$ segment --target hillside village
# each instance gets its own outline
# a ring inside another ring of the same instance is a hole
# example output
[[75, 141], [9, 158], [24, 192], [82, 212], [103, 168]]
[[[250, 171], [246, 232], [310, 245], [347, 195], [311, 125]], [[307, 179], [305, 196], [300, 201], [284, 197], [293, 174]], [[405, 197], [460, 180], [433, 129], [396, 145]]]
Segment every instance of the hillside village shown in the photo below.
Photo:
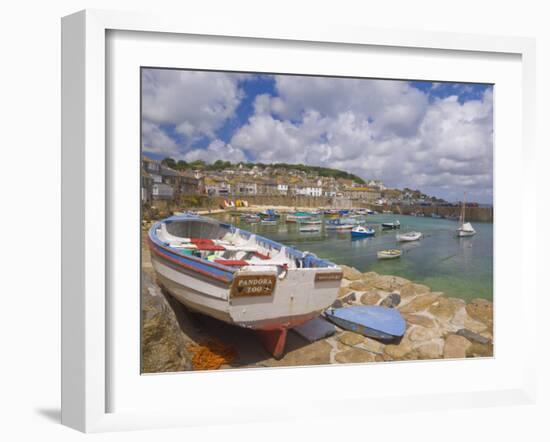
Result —
[[334, 198], [355, 201], [380, 206], [396, 204], [403, 205], [445, 205], [446, 201], [428, 196], [417, 190], [387, 188], [381, 180], [373, 179], [366, 181], [354, 175], [334, 169], [308, 167], [301, 165], [257, 164], [245, 163], [233, 164], [221, 161], [214, 163], [217, 167], [206, 167], [204, 162], [195, 165], [186, 163], [182, 168], [170, 158], [160, 161], [141, 155], [141, 203], [150, 203], [156, 200], [176, 200], [183, 195], [201, 195], [226, 198], [244, 198], [254, 196], [293, 196]]

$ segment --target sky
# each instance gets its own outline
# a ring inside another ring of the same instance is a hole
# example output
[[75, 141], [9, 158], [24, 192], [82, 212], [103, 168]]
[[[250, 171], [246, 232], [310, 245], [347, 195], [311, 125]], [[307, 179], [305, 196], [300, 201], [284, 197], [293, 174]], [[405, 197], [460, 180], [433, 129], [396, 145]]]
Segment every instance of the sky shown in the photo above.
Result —
[[219, 159], [235, 162], [246, 161], [267, 163], [282, 162], [331, 167], [351, 172], [365, 179], [381, 179], [387, 187], [416, 189], [452, 202], [462, 200], [466, 191], [467, 200], [491, 204], [493, 195], [493, 85], [440, 82], [256, 74], [143, 68], [142, 74], [142, 149], [145, 154], [158, 159], [168, 157], [189, 161], [201, 159], [211, 163]]

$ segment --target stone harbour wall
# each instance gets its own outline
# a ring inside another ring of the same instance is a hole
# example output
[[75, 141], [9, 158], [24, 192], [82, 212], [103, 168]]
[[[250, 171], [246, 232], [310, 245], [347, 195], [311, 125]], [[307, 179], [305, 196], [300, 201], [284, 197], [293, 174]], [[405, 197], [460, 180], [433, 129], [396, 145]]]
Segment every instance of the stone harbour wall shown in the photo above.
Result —
[[276, 360], [264, 350], [255, 334], [251, 331], [224, 323], [204, 316], [191, 314], [179, 303], [157, 285], [148, 250], [144, 240], [142, 246], [142, 371], [147, 373], [194, 370], [193, 346], [198, 343], [207, 347], [213, 342], [209, 357], [216, 358], [218, 350], [235, 355], [217, 367], [222, 369], [237, 368], [299, 366], [351, 363], [371, 363], [395, 361], [453, 358], [493, 357], [493, 303], [485, 299], [474, 299], [468, 303], [461, 299], [446, 296], [443, 292], [434, 292], [427, 286], [396, 276], [360, 271], [352, 267], [342, 266], [344, 277], [333, 307], [343, 307], [355, 305], [378, 305], [398, 309], [406, 321], [407, 327], [404, 335], [399, 341], [384, 343], [337, 327], [334, 335], [311, 343], [291, 331], [288, 336], [285, 355], [280, 360]]

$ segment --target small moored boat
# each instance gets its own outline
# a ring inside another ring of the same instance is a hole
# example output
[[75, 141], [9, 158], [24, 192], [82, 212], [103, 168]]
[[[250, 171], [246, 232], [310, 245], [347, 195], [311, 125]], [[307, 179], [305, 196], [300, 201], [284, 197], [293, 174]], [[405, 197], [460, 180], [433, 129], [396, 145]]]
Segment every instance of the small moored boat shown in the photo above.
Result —
[[261, 218], [270, 218], [268, 219], [279, 218], [280, 216], [280, 215], [276, 210], [272, 209], [267, 209], [266, 211], [258, 213]]
[[160, 284], [189, 309], [241, 327], [257, 330], [266, 348], [277, 358], [283, 355], [288, 330], [317, 316], [335, 301], [342, 277], [342, 271], [339, 267], [308, 252], [304, 252], [213, 219], [194, 215], [182, 215], [168, 218], [154, 224], [148, 232], [152, 263]]
[[343, 328], [365, 336], [385, 341], [391, 341], [404, 335], [406, 328], [406, 323], [398, 310], [396, 309], [374, 305], [372, 306], [354, 306], [334, 309], [330, 308], [325, 313], [325, 317], [337, 325]]
[[476, 231], [470, 223], [465, 221], [466, 215], [466, 204], [465, 200], [466, 196], [465, 194], [464, 200], [462, 204], [460, 216], [459, 221], [459, 226], [457, 230], [457, 237], [469, 237], [475, 235]]
[[400, 227], [400, 222], [401, 221], [397, 220], [392, 223], [383, 223], [381, 224], [383, 229], [389, 230], [394, 229], [399, 229]]
[[320, 225], [322, 224], [322, 220], [318, 218], [310, 218], [312, 219], [307, 219], [300, 221], [300, 224], [305, 225]]
[[372, 228], [360, 226], [359, 226], [352, 228], [351, 235], [353, 237], [359, 238], [366, 237], [371, 237], [375, 236], [375, 230]]
[[420, 232], [416, 232], [412, 231], [414, 232], [409, 232], [401, 234], [397, 234], [396, 237], [397, 241], [404, 242], [416, 241], [420, 239], [422, 237], [422, 233]]
[[472, 236], [476, 234], [476, 232], [472, 225], [468, 222], [467, 223], [463, 223], [457, 230], [457, 235], [460, 237], [468, 237]]
[[325, 226], [326, 231], [327, 230], [336, 230], [340, 231], [345, 230], [349, 230], [353, 229], [354, 226], [355, 225], [349, 222], [345, 222], [340, 219], [336, 219], [334, 220], [328, 220]]
[[244, 214], [246, 215], [241, 215], [241, 218], [244, 222], [249, 223], [251, 224], [260, 222], [261, 219], [260, 216], [253, 214]]
[[300, 232], [305, 233], [311, 233], [320, 232], [321, 228], [321, 226], [319, 225], [309, 225], [305, 226], [301, 226], [299, 229]]
[[291, 212], [293, 213], [288, 213], [286, 216], [286, 222], [302, 222], [302, 221], [310, 219], [312, 216], [312, 214], [307, 212]]
[[402, 255], [402, 251], [398, 249], [388, 249], [390, 250], [386, 250], [378, 251], [377, 254], [378, 259], [393, 259], [398, 258]]

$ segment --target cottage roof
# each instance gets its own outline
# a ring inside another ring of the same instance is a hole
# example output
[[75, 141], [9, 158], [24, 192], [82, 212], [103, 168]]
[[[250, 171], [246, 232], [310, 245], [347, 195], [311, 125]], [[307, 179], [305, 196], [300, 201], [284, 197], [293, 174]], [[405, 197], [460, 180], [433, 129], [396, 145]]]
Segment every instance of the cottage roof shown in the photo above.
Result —
[[178, 176], [178, 172], [177, 171], [166, 166], [161, 166], [161, 174], [165, 176]]
[[142, 161], [152, 163], [160, 163], [160, 161], [156, 160], [153, 159], [145, 155], [142, 155]]

